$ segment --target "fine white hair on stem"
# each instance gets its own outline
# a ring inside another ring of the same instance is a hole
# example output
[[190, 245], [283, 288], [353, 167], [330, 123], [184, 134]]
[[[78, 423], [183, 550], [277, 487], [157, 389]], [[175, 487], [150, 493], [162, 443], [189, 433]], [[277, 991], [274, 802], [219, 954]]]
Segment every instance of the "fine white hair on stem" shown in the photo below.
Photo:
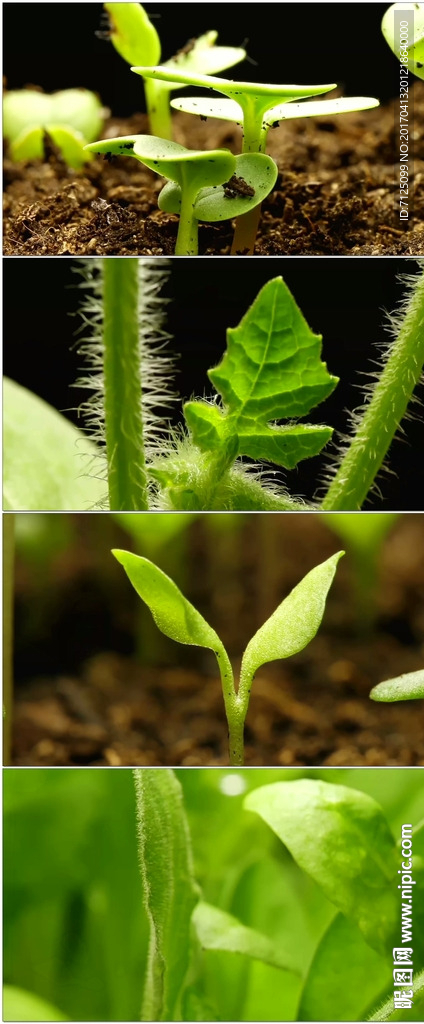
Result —
[[[144, 436], [140, 439], [147, 467], [160, 451], [169, 434], [169, 424], [165, 413], [178, 398], [173, 389], [175, 357], [167, 351], [170, 335], [165, 327], [166, 306], [169, 300], [162, 295], [162, 288], [168, 277], [171, 260], [158, 257], [139, 257], [138, 262], [138, 303], [139, 349], [141, 372], [140, 402]], [[82, 291], [82, 299], [78, 312], [81, 322], [78, 332], [82, 337], [76, 343], [78, 352], [83, 358], [82, 376], [73, 385], [91, 392], [78, 409], [78, 413], [83, 419], [86, 430], [99, 449], [98, 456], [100, 463], [96, 475], [107, 482], [107, 464], [105, 442], [104, 377], [103, 371], [104, 355], [103, 330], [103, 260], [99, 258], [80, 259], [76, 272], [82, 279], [78, 286]]]
[[[421, 274], [398, 274], [397, 279], [404, 287], [404, 293], [396, 309], [392, 312], [385, 311], [385, 325], [389, 338], [374, 345], [378, 352], [378, 358], [372, 361], [376, 369], [368, 373], [361, 372], [360, 377], [368, 377], [369, 383], [353, 385], [360, 388], [363, 399], [360, 405], [353, 411], [347, 412], [347, 424], [349, 433], [339, 433], [330, 446], [327, 457], [327, 463], [321, 476], [319, 488], [315, 496], [317, 500], [330, 488], [336, 476], [343, 471], [343, 461], [360, 429], [373, 398], [377, 386], [402, 333], [407, 331], [420, 309], [420, 299], [417, 293], [424, 269], [424, 258], [413, 258], [414, 264], [419, 266]], [[408, 442], [402, 422], [417, 420], [414, 408], [423, 404], [415, 389], [423, 382], [422, 376], [419, 381], [411, 369], [403, 384], [403, 389], [406, 401], [409, 394], [409, 383], [411, 388], [408, 406], [402, 417], [402, 421], [397, 423], [385, 457], [377, 471], [377, 475], [386, 474], [396, 475], [390, 468], [387, 461], [392, 443], [396, 441]], [[375, 477], [368, 493], [381, 499], [381, 493]], [[370, 447], [372, 439], [362, 435], [362, 450], [366, 449], [372, 454]], [[382, 423], [380, 430], [386, 430], [386, 424]]]

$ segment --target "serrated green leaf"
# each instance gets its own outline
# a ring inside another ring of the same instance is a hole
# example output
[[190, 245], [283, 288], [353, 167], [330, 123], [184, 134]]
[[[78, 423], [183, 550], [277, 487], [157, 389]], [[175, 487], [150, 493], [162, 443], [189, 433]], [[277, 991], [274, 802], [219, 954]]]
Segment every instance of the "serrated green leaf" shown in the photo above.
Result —
[[200, 901], [193, 912], [193, 923], [200, 943], [203, 949], [227, 951], [235, 954], [244, 955], [252, 959], [258, 960], [283, 970], [298, 972], [296, 965], [287, 955], [280, 954], [275, 942], [256, 930], [244, 925], [233, 916], [212, 905]]
[[277, 783], [256, 789], [245, 798], [245, 807], [259, 814], [287, 847], [298, 864], [320, 885], [328, 899], [344, 914], [356, 922], [366, 941], [377, 952], [385, 956], [394, 944], [398, 925], [398, 899], [396, 885], [398, 863], [395, 843], [380, 806], [366, 794], [343, 786], [310, 779], [303, 779], [287, 783]]
[[96, 458], [98, 454], [94, 445], [87, 437], [45, 402], [24, 388], [5, 378], [3, 385], [3, 441], [4, 461], [3, 465], [4, 509], [11, 511], [85, 511], [105, 500], [106, 484], [97, 478]]
[[409, 673], [406, 673], [392, 679], [383, 681], [375, 686], [370, 692], [370, 696], [374, 701], [387, 702], [424, 698], [424, 669]]
[[168, 769], [136, 769], [134, 773], [136, 790], [139, 859], [142, 878], [143, 896], [150, 927], [149, 952], [141, 1019], [145, 1021], [169, 1021], [181, 1019], [178, 1014], [180, 1000], [189, 964], [191, 916], [199, 897], [199, 890], [194, 877], [189, 829], [184, 809], [181, 786], [173, 772]]
[[318, 454], [332, 433], [332, 428], [289, 423], [285, 426], [270, 425], [270, 421], [303, 416], [330, 394], [338, 380], [329, 374], [325, 363], [320, 361], [321, 336], [313, 334], [283, 280], [277, 277], [264, 286], [238, 327], [227, 331], [227, 350], [219, 366], [209, 372], [208, 376], [223, 399], [222, 409], [199, 400], [186, 403], [183, 411], [195, 443], [203, 450], [213, 450], [232, 435], [238, 437], [238, 453], [257, 459], [265, 459], [291, 469], [303, 458]]
[[251, 682], [258, 668], [271, 661], [289, 657], [304, 649], [316, 634], [323, 617], [327, 595], [334, 577], [338, 562], [344, 553], [340, 551], [310, 571], [282, 602], [275, 611], [251, 639], [243, 655], [240, 676], [240, 694], [250, 688]]
[[118, 54], [130, 64], [139, 63], [155, 65], [160, 59], [161, 51], [160, 39], [143, 6], [139, 3], [105, 3], [104, 7], [109, 17], [111, 32], [110, 38]]

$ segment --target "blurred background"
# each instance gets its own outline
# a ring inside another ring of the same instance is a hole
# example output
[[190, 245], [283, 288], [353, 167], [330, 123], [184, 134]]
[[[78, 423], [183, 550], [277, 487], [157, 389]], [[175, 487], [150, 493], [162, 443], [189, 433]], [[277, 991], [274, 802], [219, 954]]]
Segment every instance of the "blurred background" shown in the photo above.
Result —
[[[245, 46], [250, 59], [239, 65], [236, 74], [231, 70], [228, 76], [253, 81], [317, 83], [336, 82], [350, 95], [375, 95], [382, 101], [398, 94], [399, 68], [381, 33], [381, 19], [388, 5], [380, 3], [347, 3], [340, 7], [330, 3], [273, 3], [241, 5], [219, 2], [197, 4], [148, 3], [144, 5], [159, 34], [162, 44], [162, 60], [169, 59], [192, 38], [212, 29], [218, 30], [220, 45]], [[95, 34], [106, 27], [102, 18], [102, 3], [5, 4], [3, 11], [5, 48], [4, 73], [9, 89], [21, 88], [29, 83], [41, 86], [46, 92], [80, 85], [97, 91], [116, 116], [125, 116], [143, 109], [143, 92], [141, 84], [109, 43]]]
[[[84, 514], [34, 514], [15, 516], [14, 629], [14, 764], [136, 764], [226, 764], [228, 757], [222, 696], [213, 653], [175, 643], [163, 636], [110, 552], [113, 547], [125, 548], [148, 557], [168, 573], [221, 637], [238, 674], [241, 656], [248, 640], [306, 573], [337, 550], [346, 549], [328, 598], [322, 626], [313, 642], [296, 657], [263, 666], [254, 681], [246, 731], [247, 764], [295, 765], [415, 765], [424, 764], [424, 730], [414, 702], [383, 705], [369, 701], [369, 690], [382, 679], [422, 668], [424, 648], [424, 516], [387, 514], [190, 514], [186, 513]], [[3, 518], [12, 527], [13, 517], [9, 514]]]
[[[308, 422], [325, 423], [335, 428], [335, 437], [346, 434], [348, 426], [347, 410], [354, 411], [362, 402], [361, 388], [369, 383], [369, 374], [375, 371], [381, 347], [389, 342], [385, 312], [394, 311], [405, 291], [405, 273], [417, 273], [417, 263], [402, 259], [272, 258], [234, 262], [230, 275], [224, 258], [201, 260], [172, 260], [162, 294], [167, 298], [165, 327], [170, 334], [169, 351], [175, 354], [175, 390], [182, 400], [214, 394], [206, 372], [220, 362], [226, 346], [226, 329], [238, 324], [264, 284], [281, 274], [312, 330], [323, 336], [322, 358], [340, 381], [332, 395], [308, 415]], [[85, 336], [78, 310], [81, 304], [80, 275], [76, 272], [82, 261], [56, 257], [46, 262], [38, 259], [18, 258], [4, 262], [4, 373], [48, 402], [78, 426], [84, 426], [78, 410], [88, 393], [73, 386], [84, 370], [83, 359], [78, 353], [78, 342]], [[365, 506], [371, 509], [417, 511], [423, 506], [418, 482], [422, 477], [423, 424], [418, 415], [413, 413], [389, 451], [388, 464], [392, 472], [380, 474], [381, 496], [369, 498]], [[337, 450], [329, 445], [322, 455], [303, 461], [293, 472], [278, 471], [292, 493], [312, 500], [328, 463]], [[173, 423], [182, 422], [181, 403], [177, 402], [173, 414]], [[16, 304], [15, 294], [25, 294], [25, 302]]]
[[[19, 1019], [98, 1021], [139, 1019], [146, 954], [147, 931], [137, 864], [135, 808], [131, 771], [70, 770], [8, 770], [4, 772], [4, 981], [52, 1002], [62, 1014]], [[307, 972], [316, 946], [336, 912], [316, 883], [298, 868], [284, 846], [258, 817], [242, 809], [243, 796], [251, 789], [272, 782], [309, 776], [367, 792], [381, 805], [396, 842], [405, 820], [416, 826], [424, 817], [421, 770], [224, 770], [178, 770], [193, 843], [195, 871], [205, 900], [219, 906], [272, 938], [281, 951], [297, 961], [302, 978]], [[202, 955], [212, 1000], [218, 1002], [221, 1020], [234, 1020], [234, 1006], [244, 1005], [243, 1020], [295, 1020], [302, 979], [243, 957], [209, 951]], [[385, 964], [368, 948], [370, 983]], [[422, 852], [422, 827], [413, 841], [416, 854]], [[422, 910], [417, 902], [415, 913], [418, 939]], [[387, 968], [386, 992], [390, 984], [391, 968]], [[340, 1020], [353, 1018], [341, 1012]]]

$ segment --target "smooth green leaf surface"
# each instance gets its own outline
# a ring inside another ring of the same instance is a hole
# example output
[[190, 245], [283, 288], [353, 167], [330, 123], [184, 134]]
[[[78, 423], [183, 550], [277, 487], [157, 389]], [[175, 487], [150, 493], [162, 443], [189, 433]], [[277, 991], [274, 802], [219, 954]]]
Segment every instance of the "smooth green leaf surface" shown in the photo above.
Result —
[[185, 403], [184, 414], [195, 443], [203, 450], [215, 450], [232, 436], [238, 438], [238, 454], [271, 461], [291, 469], [302, 459], [317, 454], [332, 435], [332, 428], [294, 423], [276, 427], [272, 421], [303, 416], [330, 394], [338, 380], [329, 374], [325, 363], [320, 361], [321, 337], [312, 333], [282, 278], [275, 278], [263, 287], [238, 327], [227, 331], [227, 350], [220, 364], [207, 374], [224, 401], [222, 408], [200, 401]]
[[[371, 97], [340, 97], [320, 101], [286, 102], [267, 109], [266, 120], [269, 128], [273, 126], [277, 121], [305, 117], [331, 116], [345, 113], [374, 108], [379, 106], [379, 101]], [[243, 109], [235, 100], [199, 97], [179, 97], [171, 100], [171, 107], [177, 110], [203, 117], [212, 117], [243, 124]]]
[[168, 769], [136, 769], [134, 773], [136, 792], [139, 855], [144, 901], [150, 925], [149, 956], [141, 1019], [145, 1021], [170, 1021], [182, 1019], [178, 1013], [181, 994], [189, 964], [190, 934], [191, 915], [199, 897], [199, 891], [194, 878], [189, 830], [184, 809], [181, 786], [173, 772]]
[[96, 449], [92, 442], [48, 404], [24, 388], [5, 378], [3, 385], [3, 452], [4, 509], [11, 511], [85, 511], [105, 500], [106, 484], [96, 478]]
[[140, 3], [126, 3], [105, 3], [104, 7], [108, 15], [111, 32], [110, 38], [118, 54], [130, 64], [141, 62], [147, 64], [156, 64], [161, 54], [161, 46], [159, 37], [145, 10]]
[[371, 558], [375, 549], [379, 550], [385, 537], [399, 517], [399, 513], [374, 513], [365, 516], [360, 512], [347, 515], [343, 513], [323, 513], [322, 517], [326, 526], [354, 548], [365, 553], [369, 553]]
[[[265, 199], [275, 184], [278, 172], [277, 166], [273, 160], [264, 154], [243, 154], [236, 157], [233, 173], [238, 180], [234, 183], [229, 180], [228, 185], [225, 184], [201, 189], [194, 204], [194, 216], [201, 221], [216, 222], [234, 218], [245, 213], [254, 208]], [[160, 193], [158, 201], [159, 208], [170, 213], [179, 214], [181, 205], [181, 187], [173, 182], [168, 182]], [[243, 191], [247, 187], [253, 194], [244, 195]]]
[[310, 571], [303, 579], [281, 603], [276, 610], [251, 639], [243, 655], [240, 677], [240, 691], [249, 686], [258, 668], [264, 664], [277, 659], [290, 657], [305, 648], [316, 634], [323, 617], [327, 595], [334, 577], [338, 562], [344, 553], [340, 551]]
[[172, 639], [183, 644], [205, 647], [213, 650], [224, 649], [220, 639], [202, 616], [184, 596], [174, 582], [154, 564], [147, 559], [122, 550], [114, 549], [112, 553], [125, 570], [135, 590], [148, 606], [159, 629]]
[[385, 956], [395, 943], [398, 924], [398, 902], [396, 885], [398, 861], [395, 843], [380, 806], [370, 797], [363, 793], [346, 787], [303, 778], [292, 783], [277, 783], [254, 790], [245, 798], [245, 808], [259, 814], [287, 847], [298, 864], [320, 885], [328, 899], [345, 915], [355, 921], [370, 947]]
[[[216, 46], [215, 43], [218, 35], [216, 31], [208, 31], [183, 48], [172, 58], [166, 61], [164, 65], [167, 69], [187, 72], [213, 74], [230, 67], [243, 60], [246, 55], [246, 51], [240, 47]], [[170, 88], [178, 88], [177, 84], [170, 83]]]
[[212, 905], [200, 901], [193, 912], [193, 923], [202, 948], [209, 950], [219, 950], [244, 955], [252, 959], [261, 961], [280, 969], [297, 972], [296, 963], [287, 956], [279, 953], [278, 947], [266, 936], [254, 929], [244, 925], [233, 916]]
[[304, 985], [297, 1018], [302, 1021], [333, 1021], [336, 1015], [338, 1021], [366, 1020], [369, 1007], [385, 994], [392, 978], [390, 963], [366, 944], [356, 924], [339, 913], [335, 917], [318, 945]]
[[170, 70], [166, 66], [148, 67], [139, 66], [130, 68], [135, 73], [147, 78], [162, 81], [169, 81], [178, 84], [193, 85], [218, 91], [231, 98], [246, 96], [257, 99], [259, 106], [265, 110], [279, 102], [318, 95], [330, 91], [336, 87], [335, 83], [315, 86], [280, 85], [233, 81], [200, 74], [172, 69], [172, 77], [170, 77]]
[[100, 99], [92, 92], [85, 89], [67, 89], [49, 95], [32, 90], [21, 90], [11, 91], [5, 94], [3, 106], [3, 133], [5, 137], [14, 140], [23, 132], [31, 128], [45, 127], [49, 124], [70, 127], [81, 133], [86, 142], [96, 138], [101, 130], [103, 122], [103, 109]]
[[195, 151], [169, 140], [146, 135], [137, 135], [99, 141], [86, 147], [88, 151], [106, 155], [121, 155], [134, 157], [158, 174], [184, 186], [189, 179], [191, 185], [198, 183], [199, 190], [204, 185], [217, 185], [233, 175], [235, 164], [235, 157], [227, 150]]
[[406, 673], [392, 679], [386, 680], [376, 685], [370, 692], [370, 696], [374, 701], [387, 702], [424, 698], [424, 669], [409, 673]]
[[5, 985], [3, 991], [3, 1015], [2, 1019], [7, 1022], [51, 1022], [58, 1021], [60, 1022], [68, 1020], [60, 1011], [46, 1001], [34, 994], [13, 986]]
[[409, 44], [407, 48], [408, 55], [407, 66], [417, 77], [424, 79], [424, 3], [394, 3], [388, 8], [383, 17], [381, 26], [383, 35], [396, 56], [400, 60], [399, 18], [397, 22], [397, 31], [395, 31], [395, 13], [408, 19], [408, 28], [406, 32]]

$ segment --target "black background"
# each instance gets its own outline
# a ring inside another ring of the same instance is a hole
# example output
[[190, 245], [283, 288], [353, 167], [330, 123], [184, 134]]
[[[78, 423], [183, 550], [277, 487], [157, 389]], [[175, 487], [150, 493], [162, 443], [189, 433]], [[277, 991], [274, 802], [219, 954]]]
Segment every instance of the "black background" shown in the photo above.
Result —
[[[383, 101], [398, 94], [399, 65], [382, 36], [380, 27], [383, 14], [389, 5], [385, 3], [196, 3], [172, 3], [144, 4], [162, 40], [162, 60], [168, 59], [191, 38], [211, 29], [218, 30], [221, 45], [245, 46], [250, 58], [228, 72], [228, 77], [255, 81], [308, 84], [336, 82], [347, 95], [374, 95]], [[115, 116], [125, 116], [144, 109], [143, 84], [115, 51], [111, 43], [97, 38], [95, 34], [101, 27], [102, 5], [95, 3], [4, 3], [3, 7], [4, 27], [4, 72], [9, 88], [21, 88], [27, 84], [39, 85], [46, 91], [81, 86], [96, 90]]]
[[[184, 398], [212, 393], [206, 370], [218, 363], [225, 349], [225, 328], [236, 326], [262, 285], [274, 277], [282, 274], [313, 331], [323, 334], [323, 355], [330, 372], [342, 378], [334, 394], [308, 416], [309, 422], [324, 422], [343, 432], [347, 423], [345, 410], [357, 407], [362, 399], [358, 387], [369, 379], [360, 375], [374, 370], [379, 344], [389, 337], [384, 329], [384, 309], [392, 310], [404, 291], [397, 275], [416, 272], [416, 262], [403, 259], [317, 258], [214, 259], [174, 258], [165, 292], [170, 298], [167, 326], [173, 337], [170, 347], [177, 355], [177, 388]], [[79, 320], [69, 314], [77, 310], [81, 295], [74, 285], [79, 279], [73, 272], [79, 261], [67, 258], [15, 258], [4, 261], [4, 372], [63, 412], [78, 404], [85, 395], [69, 385], [78, 378], [82, 362], [75, 349], [75, 333]], [[389, 462], [398, 477], [386, 476], [382, 484], [385, 496], [384, 506], [374, 502], [366, 507], [418, 511], [423, 505], [418, 483], [422, 478], [423, 423], [419, 408], [415, 420], [406, 424], [406, 440], [395, 441]], [[311, 498], [322, 457], [305, 461], [288, 478], [293, 491]], [[75, 412], [65, 414], [78, 423]]]

